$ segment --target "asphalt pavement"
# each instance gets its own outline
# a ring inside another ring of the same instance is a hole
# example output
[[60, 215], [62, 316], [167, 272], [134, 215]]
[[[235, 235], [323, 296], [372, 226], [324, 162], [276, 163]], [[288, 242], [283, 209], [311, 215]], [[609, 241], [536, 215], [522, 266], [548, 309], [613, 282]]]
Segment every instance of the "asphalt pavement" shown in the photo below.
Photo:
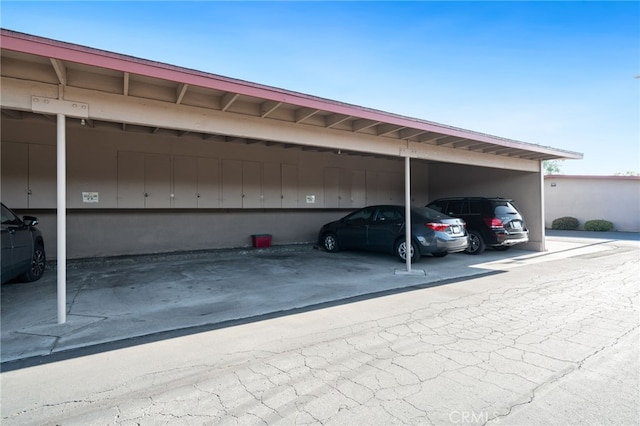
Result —
[[506, 251], [488, 250], [477, 257], [461, 253], [448, 255], [444, 258], [424, 257], [412, 267], [412, 274], [402, 274], [406, 266], [391, 255], [356, 252], [327, 253], [310, 245], [277, 246], [259, 249], [216, 250], [173, 254], [137, 256], [69, 261], [67, 271], [67, 322], [57, 324], [57, 287], [55, 270], [49, 269], [41, 280], [33, 283], [15, 283], [2, 285], [1, 308], [1, 363], [4, 370], [125, 346], [321, 308], [423, 287], [436, 286], [487, 274], [495, 274], [525, 259], [538, 258], [543, 262], [550, 258], [597, 250], [604, 242], [619, 239], [638, 240], [636, 233], [594, 233], [575, 231], [565, 238], [566, 232], [550, 231], [545, 254], [514, 249]]
[[[203, 259], [162, 257], [141, 268], [137, 260], [128, 270], [125, 259], [94, 265], [96, 276], [70, 291], [70, 316], [89, 316], [88, 307], [100, 311], [99, 319], [60, 334], [65, 326], [38, 324], [34, 327], [59, 327], [57, 336], [35, 328], [40, 336], [57, 337], [62, 346], [54, 346], [52, 353], [3, 363], [2, 384], [2, 425], [25, 424], [269, 424], [378, 425], [399, 424], [630, 425], [640, 423], [639, 246], [637, 238], [613, 239], [600, 235], [549, 236], [547, 253], [517, 251], [487, 252], [480, 256], [453, 255], [443, 259], [427, 258], [418, 263], [425, 275], [396, 275], [399, 264], [391, 257], [350, 252], [331, 254], [305, 247], [280, 247], [262, 251], [202, 254]], [[230, 304], [253, 315], [242, 318], [230, 311], [207, 309], [218, 292]], [[174, 320], [184, 326], [177, 336], [161, 330]], [[202, 287], [194, 284], [217, 272], [221, 276]], [[145, 281], [154, 283], [149, 291], [133, 297]], [[34, 325], [7, 333], [32, 335]], [[78, 266], [78, 275], [87, 276], [87, 269]], [[185, 298], [185, 290], [193, 290], [195, 297]], [[52, 311], [43, 322], [55, 320]], [[105, 284], [120, 281], [117, 289]], [[158, 338], [141, 342], [143, 335]], [[171, 284], [184, 280], [182, 288]], [[282, 287], [268, 288], [284, 280]], [[291, 301], [305, 300], [294, 307]]]

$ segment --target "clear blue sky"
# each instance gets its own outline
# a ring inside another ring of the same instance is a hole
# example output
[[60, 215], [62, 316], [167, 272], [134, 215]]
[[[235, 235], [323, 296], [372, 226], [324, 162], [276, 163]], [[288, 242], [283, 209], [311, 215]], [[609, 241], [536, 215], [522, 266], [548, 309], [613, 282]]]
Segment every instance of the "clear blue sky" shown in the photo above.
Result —
[[149, 1], [127, 2], [38, 2], [1, 0], [0, 9], [2, 27], [8, 29], [186, 67], [527, 142], [584, 153], [584, 160], [565, 160], [561, 165], [561, 173], [607, 175], [626, 171], [640, 172], [640, 78], [633, 78], [640, 75], [640, 2], [336, 2], [155, 2]]

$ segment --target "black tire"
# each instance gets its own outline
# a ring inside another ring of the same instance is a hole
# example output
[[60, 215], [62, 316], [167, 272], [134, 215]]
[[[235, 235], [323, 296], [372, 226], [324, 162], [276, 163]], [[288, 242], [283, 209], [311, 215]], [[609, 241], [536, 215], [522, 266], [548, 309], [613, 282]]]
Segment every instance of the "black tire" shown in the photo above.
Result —
[[46, 257], [44, 247], [40, 242], [35, 246], [32, 258], [31, 265], [28, 271], [23, 274], [20, 278], [20, 281], [27, 282], [31, 282], [36, 281], [40, 279], [44, 273], [46, 264]]
[[440, 258], [444, 257], [448, 255], [448, 252], [436, 252], [431, 254], [435, 257], [439, 257]]
[[324, 235], [323, 240], [323, 246], [326, 251], [331, 252], [338, 252], [340, 249], [337, 238], [334, 233], [329, 233]]
[[[395, 253], [401, 262], [406, 262], [406, 240], [399, 240], [395, 246]], [[412, 240], [411, 245], [411, 252], [412, 254], [411, 258], [412, 264], [420, 259], [420, 253], [414, 242]]]
[[486, 245], [482, 237], [479, 232], [475, 231], [469, 231], [469, 245], [465, 251], [465, 253], [473, 255], [478, 255], [485, 251]]

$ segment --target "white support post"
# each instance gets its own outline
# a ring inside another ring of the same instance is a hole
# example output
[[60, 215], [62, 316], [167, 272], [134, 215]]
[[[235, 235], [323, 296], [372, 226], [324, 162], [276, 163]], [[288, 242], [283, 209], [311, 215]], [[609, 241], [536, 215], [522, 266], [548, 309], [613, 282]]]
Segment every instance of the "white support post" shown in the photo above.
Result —
[[407, 273], [411, 273], [411, 246], [411, 233], [412, 229], [411, 224], [411, 195], [410, 184], [411, 180], [410, 167], [410, 157], [407, 155], [405, 158], [405, 234], [407, 254], [406, 257], [406, 267]]
[[411, 180], [410, 159], [410, 155], [407, 151], [405, 158], [405, 233], [406, 255], [406, 270], [395, 269], [395, 275], [426, 275], [424, 270], [420, 270], [412, 269], [411, 249], [412, 247], [412, 232], [411, 201]]
[[57, 114], [57, 314], [58, 324], [62, 324], [66, 322], [66, 116], [63, 114]]
[[[546, 233], [545, 226], [546, 222], [545, 209], [545, 196], [544, 173], [544, 167], [542, 159], [539, 163], [539, 172], [538, 170], [539, 179], [538, 179], [540, 191], [540, 210], [539, 214], [541, 219], [541, 232], [542, 236], [541, 239], [541, 243], [539, 249], [540, 252], [547, 252], [546, 243]], [[531, 238], [531, 234], [529, 237]]]

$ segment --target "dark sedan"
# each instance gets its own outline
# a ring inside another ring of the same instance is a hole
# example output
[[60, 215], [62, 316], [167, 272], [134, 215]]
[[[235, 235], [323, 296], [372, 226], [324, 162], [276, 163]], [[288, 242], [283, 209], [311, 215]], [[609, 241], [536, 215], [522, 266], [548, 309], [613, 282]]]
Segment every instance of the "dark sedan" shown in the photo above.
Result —
[[30, 216], [25, 216], [21, 219], [11, 210], [1, 203], [1, 274], [1, 283], [16, 279], [23, 281], [36, 281], [43, 275], [46, 261], [43, 238], [41, 232], [35, 226], [38, 222], [37, 218]]
[[[407, 251], [405, 233], [405, 207], [396, 205], [369, 206], [353, 212], [339, 220], [324, 225], [319, 232], [318, 241], [319, 245], [329, 252], [335, 252], [341, 249], [355, 249], [385, 252], [395, 254], [400, 260], [405, 261]], [[464, 220], [450, 217], [429, 208], [411, 208], [412, 229], [411, 248], [411, 261], [417, 261], [421, 255], [430, 254], [437, 257], [443, 257], [449, 253], [465, 251], [469, 243]]]

